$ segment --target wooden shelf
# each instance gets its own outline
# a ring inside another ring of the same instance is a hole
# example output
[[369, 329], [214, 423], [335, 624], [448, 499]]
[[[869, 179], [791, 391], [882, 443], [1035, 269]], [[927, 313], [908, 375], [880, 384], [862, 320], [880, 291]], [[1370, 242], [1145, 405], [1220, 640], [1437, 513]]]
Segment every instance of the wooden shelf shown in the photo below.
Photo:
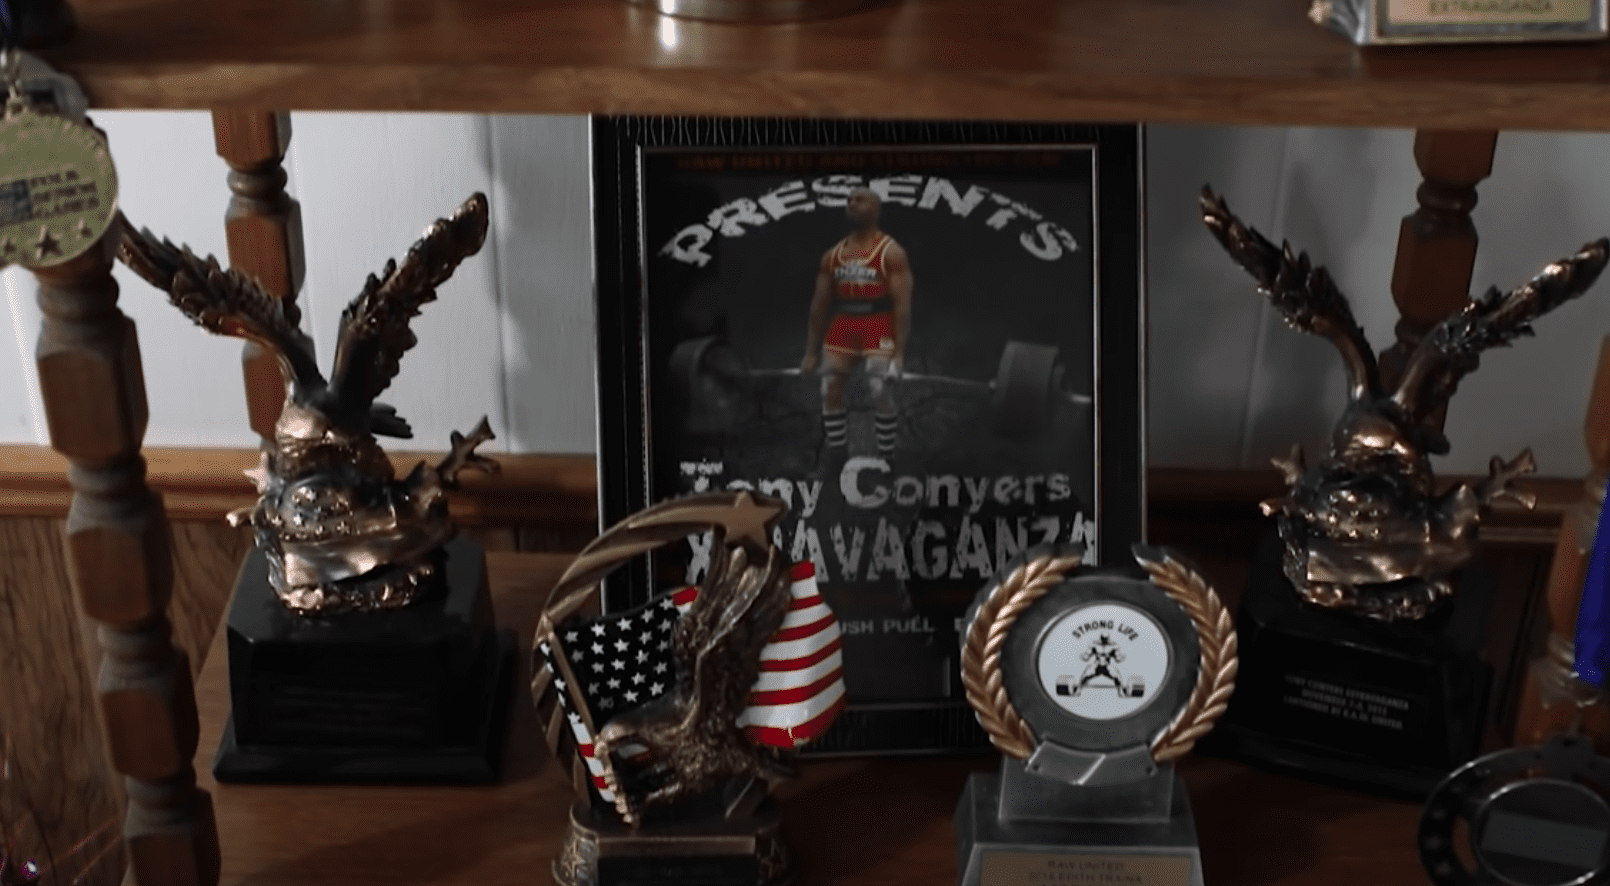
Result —
[[188, 0], [77, 0], [79, 34], [45, 56], [81, 80], [95, 107], [385, 110], [1091, 120], [1537, 129], [1610, 129], [1610, 47], [1608, 43], [1360, 49], [1305, 19], [1303, 0], [891, 0], [850, 16], [804, 24], [749, 26], [673, 20], [617, 0], [399, 0], [333, 3], [328, 0], [241, 0], [201, 4]]
[[[391, 886], [401, 883], [527, 886], [548, 883], [571, 794], [543, 746], [526, 692], [528, 673], [517, 676], [504, 784], [486, 788], [369, 788], [218, 785], [211, 777], [211, 761], [229, 708], [223, 631], [218, 632], [196, 688], [202, 722], [197, 779], [214, 796], [226, 886]], [[1325, 788], [1210, 758], [1192, 757], [1183, 767], [1196, 811], [1206, 878], [1215, 884], [1419, 884], [1424, 878], [1413, 851], [1418, 806]], [[781, 792], [789, 840], [801, 863], [801, 886], [820, 884], [942, 884], [955, 882], [951, 816], [968, 772], [992, 767], [993, 755], [958, 757], [815, 761]], [[488, 561], [499, 621], [520, 633], [524, 671], [528, 636], [547, 591], [569, 560], [561, 555], [491, 554]]]

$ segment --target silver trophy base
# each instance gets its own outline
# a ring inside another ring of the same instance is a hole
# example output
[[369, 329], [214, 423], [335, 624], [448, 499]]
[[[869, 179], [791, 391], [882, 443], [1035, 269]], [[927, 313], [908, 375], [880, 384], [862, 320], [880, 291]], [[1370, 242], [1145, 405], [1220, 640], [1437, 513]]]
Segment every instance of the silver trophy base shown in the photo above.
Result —
[[[1085, 805], [1078, 798], [1092, 789], [1054, 783], [1025, 773], [1007, 771], [1005, 781], [1016, 783], [1027, 777], [1044, 783], [1041, 787], [1067, 793], [1067, 819], [1003, 817], [1001, 813], [1021, 805], [1002, 795], [1003, 775], [988, 773], [974, 774], [968, 781], [954, 818], [960, 886], [1036, 886], [1063, 883], [1134, 883], [1149, 886], [1202, 886], [1201, 863], [1194, 820], [1183, 781], [1167, 766], [1159, 775], [1171, 783], [1171, 798], [1160, 815], [1133, 814], [1154, 804], [1149, 798], [1137, 797], [1136, 809], [1124, 820], [1096, 820], [1078, 809]], [[1155, 796], [1160, 790], [1148, 780], [1131, 787], [1139, 794]], [[1003, 770], [1022, 767], [1021, 761], [1004, 759]]]
[[589, 805], [579, 800], [572, 804], [568, 831], [551, 869], [556, 886], [789, 886], [796, 872], [781, 833], [780, 816], [775, 802], [768, 798], [754, 814], [735, 821], [660, 822], [637, 829], [594, 815]]

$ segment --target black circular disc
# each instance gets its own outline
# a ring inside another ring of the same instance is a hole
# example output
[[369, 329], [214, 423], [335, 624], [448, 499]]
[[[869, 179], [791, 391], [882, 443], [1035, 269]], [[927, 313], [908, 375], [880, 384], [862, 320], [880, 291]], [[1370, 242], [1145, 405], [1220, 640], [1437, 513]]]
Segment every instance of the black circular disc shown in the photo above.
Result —
[[1471, 848], [1481, 867], [1509, 886], [1570, 886], [1587, 883], [1606, 872], [1610, 839], [1610, 804], [1591, 789], [1573, 782], [1548, 777], [1509, 783], [1485, 799], [1472, 817], [1470, 830]]

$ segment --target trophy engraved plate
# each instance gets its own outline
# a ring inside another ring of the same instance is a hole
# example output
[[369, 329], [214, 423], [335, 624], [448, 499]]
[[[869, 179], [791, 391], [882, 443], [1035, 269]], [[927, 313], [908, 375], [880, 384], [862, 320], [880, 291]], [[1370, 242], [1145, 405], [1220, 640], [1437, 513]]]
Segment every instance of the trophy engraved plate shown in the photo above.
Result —
[[980, 882], [982, 886], [1097, 886], [1120, 883], [1136, 886], [1190, 886], [1192, 873], [1191, 859], [1183, 856], [1147, 856], [1097, 853], [1082, 854], [998, 851], [985, 856]]
[[1300, 447], [1274, 462], [1284, 475], [1288, 493], [1261, 505], [1279, 533], [1258, 548], [1237, 618], [1245, 669], [1242, 686], [1212, 744], [1224, 752], [1358, 787], [1420, 799], [1449, 771], [1476, 753], [1492, 674], [1481, 654], [1495, 585], [1492, 570], [1477, 556], [1481, 518], [1495, 501], [1508, 497], [1529, 508], [1536, 498], [1513, 483], [1536, 468], [1530, 450], [1491, 460], [1486, 478], [1450, 485], [1436, 481], [1430, 457], [1450, 451], [1438, 417], [1464, 377], [1478, 368], [1482, 353], [1532, 334], [1532, 321], [1582, 295], [1595, 283], [1610, 257], [1610, 240], [1592, 241], [1506, 293], [1490, 287], [1428, 331], [1394, 371], [1382, 366], [1327, 270], [1287, 244], [1277, 246], [1239, 220], [1209, 188], [1200, 196], [1204, 223], [1234, 261], [1255, 279], [1258, 290], [1294, 329], [1323, 337], [1334, 345], [1346, 370], [1348, 397], [1323, 457], [1310, 466]]
[[[771, 786], [791, 775], [793, 750], [824, 733], [845, 702], [839, 624], [819, 593], [811, 563], [786, 565], [770, 534], [787, 507], [778, 499], [743, 492], [699, 494], [666, 502], [628, 517], [585, 548], [550, 594], [534, 640], [532, 691], [550, 748], [569, 776], [577, 795], [553, 877], [562, 886], [780, 886], [794, 877]], [[625, 612], [599, 614], [599, 588], [604, 576], [636, 557], [704, 531], [712, 532], [711, 565], [701, 585], [667, 592]]]
[[484, 416], [468, 436], [453, 432], [447, 457], [398, 477], [376, 436], [412, 437], [409, 422], [378, 398], [398, 375], [401, 360], [417, 341], [410, 324], [464, 260], [480, 252], [489, 225], [486, 196], [475, 193], [451, 216], [431, 224], [401, 262], [389, 261], [380, 275], [372, 275], [343, 312], [331, 374], [322, 374], [310, 339], [256, 280], [138, 229], [119, 215], [119, 257], [200, 327], [253, 342], [276, 357], [286, 384], [284, 405], [251, 477], [260, 495], [254, 505], [229, 514], [230, 525], [252, 527], [256, 543], [238, 575], [227, 619], [232, 711], [213, 768], [219, 781], [481, 783], [497, 780], [514, 647], [513, 634], [495, 626], [483, 550], [457, 534], [447, 502], [465, 469], [496, 473], [498, 463], [474, 451], [494, 436]]
[[1610, 760], [1594, 755], [1590, 738], [1576, 733], [1556, 734], [1539, 746], [1508, 749], [1474, 760], [1450, 774], [1429, 796], [1419, 824], [1420, 859], [1435, 886], [1461, 886], [1474, 883], [1500, 883], [1509, 886], [1600, 886], [1610, 881]]
[[1485, 24], [1490, 25], [1545, 24], [1566, 25], [1586, 25], [1592, 20], [1597, 5], [1591, 0], [1384, 0], [1387, 25]]
[[599, 882], [630, 886], [658, 886], [669, 883], [696, 883], [705, 886], [751, 886], [759, 881], [759, 861], [752, 853], [743, 855], [685, 855], [660, 854], [653, 856], [619, 855], [601, 857], [598, 862]]
[[1024, 552], [981, 591], [967, 619], [961, 667], [967, 696], [987, 734], [1004, 755], [1000, 773], [973, 775], [963, 792], [955, 820], [960, 882], [966, 886], [1123, 883], [1193, 886], [1202, 882], [1194, 823], [1187, 795], [1172, 763], [1213, 727], [1235, 687], [1237, 639], [1227, 611], [1199, 573], [1170, 552], [1136, 545], [1133, 553], [1141, 569], [1081, 567], [1075, 550], [1065, 545], [1041, 545]]
[[1607, 35], [1606, 0], [1312, 0], [1309, 17], [1317, 24], [1338, 30], [1360, 45], [1581, 40], [1601, 39]]

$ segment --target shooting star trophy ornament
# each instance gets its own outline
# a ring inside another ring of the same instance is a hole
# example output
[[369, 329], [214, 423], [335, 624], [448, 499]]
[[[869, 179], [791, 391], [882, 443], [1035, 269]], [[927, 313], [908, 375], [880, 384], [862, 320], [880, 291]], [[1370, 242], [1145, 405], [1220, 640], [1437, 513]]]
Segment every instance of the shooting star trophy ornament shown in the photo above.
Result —
[[450, 453], [437, 465], [421, 463], [400, 480], [374, 436], [411, 437], [411, 428], [394, 409], [376, 400], [398, 374], [401, 358], [417, 341], [408, 325], [462, 261], [480, 251], [489, 224], [486, 198], [476, 193], [450, 218], [432, 224], [400, 264], [391, 261], [343, 311], [332, 374], [326, 380], [316, 364], [312, 342], [255, 281], [123, 222], [119, 257], [203, 329], [254, 341], [277, 357], [286, 380], [285, 404], [257, 468], [247, 472], [260, 493], [256, 505], [229, 514], [230, 523], [253, 528], [257, 544], [240, 571], [228, 617], [232, 713], [214, 769], [220, 781], [326, 781], [485, 782], [496, 778], [504, 686], [512, 667], [513, 635], [494, 628], [484, 553], [473, 541], [457, 537], [446, 499], [466, 468], [495, 473], [497, 464], [474, 450], [493, 436], [485, 417], [468, 437], [452, 433]]
[[[770, 787], [792, 774], [791, 751], [823, 733], [844, 704], [839, 626], [817, 589], [810, 563], [789, 565], [771, 541], [772, 530], [786, 509], [781, 501], [747, 492], [716, 492], [674, 499], [629, 516], [587, 547], [553, 589], [534, 638], [532, 693], [556, 759], [567, 768], [577, 794], [553, 879], [562, 886], [623, 886], [647, 883], [694, 886], [771, 886], [789, 881], [794, 873]], [[713, 529], [710, 565], [700, 585], [666, 593], [624, 612], [599, 615], [599, 584], [610, 571], [641, 555]]]
[[1610, 240], [1591, 242], [1506, 294], [1492, 287], [1426, 333], [1395, 379], [1383, 378], [1370, 345], [1326, 270], [1243, 224], [1209, 188], [1200, 199], [1205, 225], [1293, 328], [1325, 337], [1335, 345], [1347, 370], [1348, 401], [1321, 461], [1307, 466], [1300, 447], [1276, 462], [1289, 488], [1286, 496], [1263, 503], [1264, 514], [1276, 517], [1279, 541], [1269, 540], [1258, 554], [1240, 612], [1245, 671], [1242, 689], [1215, 740], [1233, 740], [1251, 757], [1418, 797], [1475, 752], [1491, 672], [1479, 655], [1492, 588], [1492, 576], [1475, 561], [1480, 518], [1493, 502], [1507, 496], [1530, 506], [1534, 497], [1510, 484], [1535, 468], [1529, 449], [1509, 461], [1493, 458], [1487, 478], [1439, 490], [1428, 457], [1450, 451], [1436, 419], [1464, 376], [1477, 369], [1481, 352], [1532, 334], [1530, 322], [1588, 290], [1610, 258]]
[[1041, 544], [1019, 555], [981, 591], [967, 618], [961, 670], [967, 697], [993, 744], [1004, 753], [999, 774], [974, 774], [968, 782], [955, 817], [960, 883], [969, 886], [1059, 882], [1075, 867], [1107, 882], [1141, 882], [1158, 886], [1200, 886], [1202, 875], [1194, 822], [1185, 788], [1172, 764], [1212, 728], [1234, 690], [1238, 643], [1228, 612], [1201, 574], [1170, 551], [1138, 545], [1132, 551], [1140, 569], [1081, 567], [1077, 547]]

